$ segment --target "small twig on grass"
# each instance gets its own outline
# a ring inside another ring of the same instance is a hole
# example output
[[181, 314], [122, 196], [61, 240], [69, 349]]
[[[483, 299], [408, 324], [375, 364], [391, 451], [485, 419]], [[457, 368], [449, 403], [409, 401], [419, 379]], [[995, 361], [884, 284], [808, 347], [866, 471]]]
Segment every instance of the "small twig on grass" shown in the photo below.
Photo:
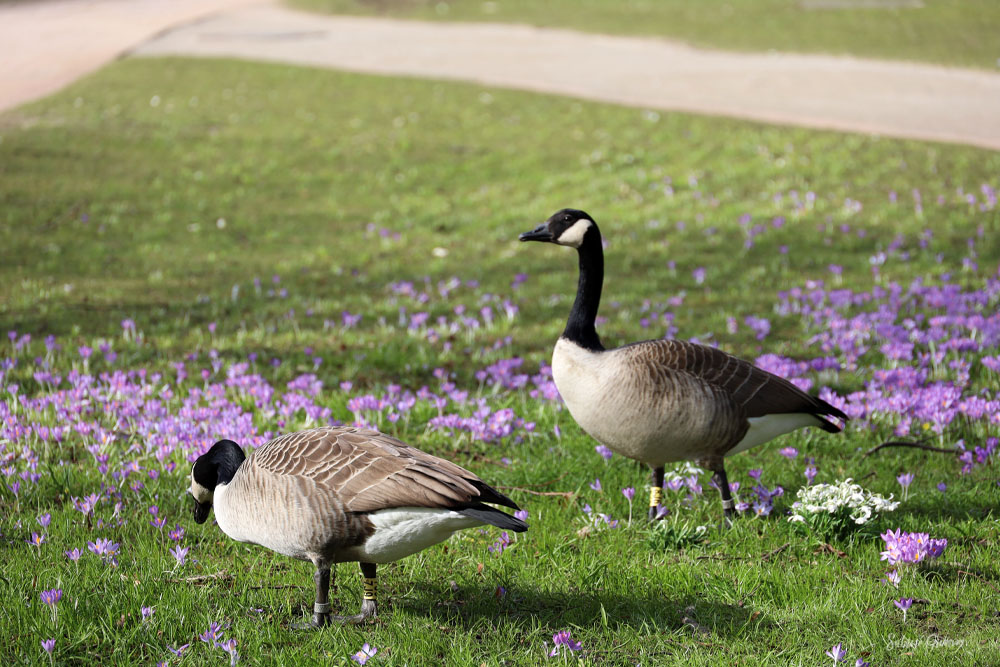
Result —
[[957, 573], [974, 577], [981, 580], [992, 588], [998, 593], [1000, 593], [1000, 589], [999, 589], [990, 581], [981, 575], [975, 573], [959, 569]]
[[872, 471], [862, 477], [859, 478], [855, 481], [859, 483], [877, 475], [877, 471], [873, 470]]
[[823, 553], [830, 553], [836, 555], [841, 558], [847, 558], [847, 553], [843, 551], [836, 548], [828, 543], [822, 543], [817, 549], [814, 553], [818, 554]]
[[887, 441], [871, 449], [862, 456], [867, 457], [884, 448], [895, 447], [905, 447], [921, 449], [927, 451], [959, 455], [964, 451], [956, 448], [941, 448], [923, 444], [923, 441], [918, 442], [900, 441]]
[[200, 575], [178, 579], [168, 579], [167, 581], [171, 583], [192, 583], [199, 584], [214, 580], [225, 580], [234, 578], [226, 571], [224, 570], [216, 573], [205, 575]]
[[777, 555], [785, 550], [790, 546], [790, 542], [786, 542], [786, 543], [775, 549], [762, 555], [762, 561], [768, 562], [772, 557]]
[[248, 589], [261, 590], [263, 589], [274, 590], [300, 588], [302, 586], [286, 584], [282, 584], [280, 585], [271, 585], [265, 586], [261, 585], [255, 586], [249, 586]]

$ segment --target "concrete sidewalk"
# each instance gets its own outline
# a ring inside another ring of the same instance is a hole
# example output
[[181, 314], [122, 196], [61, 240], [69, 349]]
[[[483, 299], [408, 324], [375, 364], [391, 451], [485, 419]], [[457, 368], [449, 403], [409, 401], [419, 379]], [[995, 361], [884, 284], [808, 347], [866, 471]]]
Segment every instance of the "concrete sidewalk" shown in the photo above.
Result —
[[0, 111], [51, 94], [86, 74], [95, 70], [163, 30], [225, 10], [258, 3], [262, 0], [64, 0], [32, 1], [0, 4], [0, 44], [4, 48], [0, 60]]
[[[251, 0], [97, 0], [90, 2], [60, 0], [32, 5], [44, 18], [49, 43], [58, 44], [67, 34], [80, 32], [79, 6], [87, 7], [87, 20], [97, 25], [100, 13], [124, 14], [101, 24], [101, 31], [116, 36], [84, 63], [74, 48], [59, 46], [37, 55], [38, 62], [84, 64], [89, 72], [117, 44], [139, 56], [176, 55], [242, 58], [372, 73], [459, 80], [664, 110], [676, 110], [753, 119], [768, 122], [975, 145], [1000, 150], [1000, 74], [936, 66], [839, 57], [783, 54], [745, 54], [697, 49], [671, 41], [599, 35], [513, 25], [439, 23], [315, 15]], [[0, 78], [0, 109], [49, 91], [57, 77], [46, 78], [47, 91], [28, 79], [22, 83], [30, 92], [10, 94]], [[157, 20], [187, 21], [211, 13], [207, 18], [183, 24], [148, 39]], [[0, 8], [0, 41], [7, 39], [7, 10]], [[63, 84], [71, 80], [72, 67], [60, 74]]]

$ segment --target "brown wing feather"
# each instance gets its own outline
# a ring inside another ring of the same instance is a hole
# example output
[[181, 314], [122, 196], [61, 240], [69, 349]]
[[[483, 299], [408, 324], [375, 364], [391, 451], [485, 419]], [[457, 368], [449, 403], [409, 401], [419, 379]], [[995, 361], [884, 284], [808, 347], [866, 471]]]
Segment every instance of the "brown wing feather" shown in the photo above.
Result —
[[319, 487], [335, 493], [342, 501], [347, 511], [366, 512], [395, 507], [452, 507], [485, 501], [516, 507], [513, 502], [489, 487], [474, 474], [455, 464], [431, 455], [380, 432], [347, 427], [325, 427], [280, 436], [260, 447], [251, 457], [252, 465], [277, 475], [293, 475], [311, 479]]
[[[844, 413], [820, 399], [809, 395], [787, 380], [757, 367], [750, 363], [715, 348], [678, 340], [652, 340], [636, 344], [636, 353], [653, 356], [657, 364], [661, 364], [665, 367], [692, 375], [712, 386], [722, 389], [743, 410], [746, 417], [759, 417], [770, 414], [805, 413], [817, 415], [831, 415], [847, 420]], [[840, 430], [831, 424], [831, 430]]]

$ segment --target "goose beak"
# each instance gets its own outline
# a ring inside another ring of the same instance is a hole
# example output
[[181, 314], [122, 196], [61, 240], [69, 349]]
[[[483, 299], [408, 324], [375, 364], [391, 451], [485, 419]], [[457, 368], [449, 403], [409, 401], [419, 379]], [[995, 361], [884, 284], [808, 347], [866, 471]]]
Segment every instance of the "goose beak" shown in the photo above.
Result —
[[531, 241], [550, 242], [554, 240], [551, 232], [548, 227], [547, 223], [542, 223], [534, 229], [519, 235], [519, 240], [523, 242], [526, 241]]
[[205, 503], [200, 503], [195, 500], [194, 509], [194, 519], [197, 524], [203, 524], [207, 519], [212, 508], [211, 502]]

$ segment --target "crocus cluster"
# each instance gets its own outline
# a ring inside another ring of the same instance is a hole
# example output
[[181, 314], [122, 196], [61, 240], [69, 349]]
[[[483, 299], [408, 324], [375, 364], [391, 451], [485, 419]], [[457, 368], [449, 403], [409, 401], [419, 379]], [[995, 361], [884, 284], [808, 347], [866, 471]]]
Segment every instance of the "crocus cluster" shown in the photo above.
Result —
[[199, 635], [199, 639], [203, 642], [220, 649], [229, 654], [231, 667], [235, 665], [239, 659], [239, 655], [236, 649], [238, 642], [236, 639], [222, 640], [222, 634], [226, 627], [221, 624], [216, 622], [211, 622], [208, 629]]
[[886, 547], [885, 551], [881, 552], [881, 560], [886, 560], [890, 566], [899, 563], [918, 563], [939, 557], [947, 546], [947, 540], [943, 538], [939, 539], [930, 538], [927, 533], [908, 533], [897, 529], [893, 531], [887, 531], [881, 535]]
[[569, 630], [563, 630], [556, 633], [552, 636], [553, 647], [549, 653], [549, 657], [554, 657], [560, 654], [564, 649], [572, 653], [578, 652], [582, 649], [582, 645], [578, 642], [572, 639], [571, 634]]

